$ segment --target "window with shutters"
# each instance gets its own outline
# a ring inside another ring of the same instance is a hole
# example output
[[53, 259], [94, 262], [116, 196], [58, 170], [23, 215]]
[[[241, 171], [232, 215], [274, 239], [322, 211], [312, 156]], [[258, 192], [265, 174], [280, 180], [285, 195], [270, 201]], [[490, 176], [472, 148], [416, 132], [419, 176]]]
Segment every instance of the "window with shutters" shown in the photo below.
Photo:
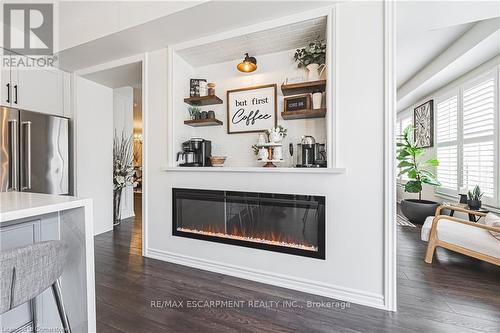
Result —
[[449, 194], [453, 194], [458, 191], [458, 93], [453, 93], [442, 101], [438, 101], [436, 107], [436, 146], [436, 154], [437, 158], [440, 162], [436, 172], [439, 181], [441, 182], [442, 186], [439, 190], [444, 193]]
[[436, 100], [436, 154], [440, 164], [437, 169], [437, 176], [442, 185], [436, 191], [440, 193], [456, 195], [462, 186], [471, 189], [478, 184], [484, 193], [483, 201], [487, 204], [499, 206], [498, 197], [498, 170], [497, 166], [498, 152], [498, 74], [496, 69], [495, 71], [466, 84]]

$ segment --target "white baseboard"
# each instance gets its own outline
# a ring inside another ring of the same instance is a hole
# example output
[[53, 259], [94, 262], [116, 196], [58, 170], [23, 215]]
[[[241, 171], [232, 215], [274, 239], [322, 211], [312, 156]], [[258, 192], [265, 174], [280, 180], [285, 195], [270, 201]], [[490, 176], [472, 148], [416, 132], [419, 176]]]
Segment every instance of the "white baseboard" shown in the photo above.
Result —
[[130, 210], [126, 211], [122, 211], [121, 214], [121, 220], [130, 218], [135, 217], [135, 212], [133, 210]]
[[354, 289], [319, 282], [305, 279], [301, 279], [258, 270], [245, 268], [240, 266], [226, 264], [214, 261], [196, 258], [165, 251], [152, 249], [146, 249], [145, 256], [151, 258], [182, 265], [205, 270], [272, 285], [340, 300], [385, 310], [384, 298], [382, 294], [377, 294]]

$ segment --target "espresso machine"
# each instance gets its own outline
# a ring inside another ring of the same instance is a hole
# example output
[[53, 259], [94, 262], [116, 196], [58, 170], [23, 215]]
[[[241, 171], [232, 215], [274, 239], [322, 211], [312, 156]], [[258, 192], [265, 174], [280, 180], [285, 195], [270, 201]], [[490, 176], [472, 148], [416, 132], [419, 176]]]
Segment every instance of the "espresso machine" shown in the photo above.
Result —
[[191, 138], [191, 139], [182, 143], [182, 151], [177, 153], [177, 161], [180, 161], [179, 166], [186, 167], [202, 167], [211, 166], [210, 158], [211, 156], [211, 141], [200, 138]]
[[302, 143], [297, 144], [297, 162], [296, 167], [312, 168], [325, 167], [327, 166], [326, 149], [326, 144], [317, 143], [313, 136], [303, 136], [301, 142]]

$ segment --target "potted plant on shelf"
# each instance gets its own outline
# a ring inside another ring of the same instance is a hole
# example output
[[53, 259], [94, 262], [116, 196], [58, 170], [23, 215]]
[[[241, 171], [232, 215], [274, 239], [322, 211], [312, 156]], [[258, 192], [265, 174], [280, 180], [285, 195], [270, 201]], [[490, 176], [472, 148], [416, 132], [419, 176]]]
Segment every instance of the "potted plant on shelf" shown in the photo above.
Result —
[[196, 106], [190, 106], [189, 105], [188, 110], [190, 117], [193, 120], [202, 118], [201, 117], [201, 108]]
[[428, 216], [433, 216], [439, 203], [427, 200], [422, 200], [422, 188], [423, 184], [434, 186], [439, 186], [441, 185], [434, 174], [423, 168], [428, 167], [435, 167], [439, 165], [438, 159], [430, 159], [421, 163], [420, 159], [424, 153], [424, 149], [416, 146], [413, 140], [412, 134], [414, 130], [412, 124], [406, 128], [398, 140], [397, 160], [399, 161], [398, 167], [400, 170], [399, 175], [407, 174], [409, 180], [405, 185], [405, 192], [414, 193], [418, 193], [418, 199], [406, 199], [402, 200], [401, 205], [402, 213], [411, 221], [415, 223], [423, 223]]
[[132, 136], [125, 137], [123, 131], [120, 138], [115, 132], [113, 143], [113, 194], [114, 198], [113, 203], [113, 225], [115, 226], [120, 224], [121, 220], [121, 200], [123, 189], [128, 186], [133, 184], [134, 169], [133, 164], [133, 155]]
[[467, 203], [470, 209], [473, 210], [478, 210], [481, 208], [482, 204], [481, 200], [484, 193], [481, 192], [480, 188], [477, 184], [472, 191], [468, 191], [468, 195]]
[[308, 71], [308, 80], [313, 81], [318, 80], [321, 74], [319, 70], [321, 66], [324, 69], [326, 57], [326, 42], [318, 37], [317, 39], [312, 42], [306, 47], [301, 49], [297, 49], [294, 56], [294, 60], [298, 63], [298, 68], [305, 67]]

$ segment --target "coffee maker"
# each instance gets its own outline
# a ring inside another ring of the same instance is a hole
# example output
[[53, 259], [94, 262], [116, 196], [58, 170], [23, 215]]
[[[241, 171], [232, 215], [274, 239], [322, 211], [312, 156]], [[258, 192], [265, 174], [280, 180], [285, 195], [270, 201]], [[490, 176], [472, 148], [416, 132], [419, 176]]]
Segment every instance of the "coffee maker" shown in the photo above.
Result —
[[200, 138], [191, 138], [191, 139], [182, 143], [182, 151], [177, 153], [177, 161], [181, 160], [179, 166], [186, 167], [200, 167], [211, 166], [210, 158], [211, 156], [211, 141]]
[[314, 137], [310, 136], [303, 136], [301, 142], [302, 143], [297, 144], [297, 162], [296, 167], [315, 168], [322, 167], [326, 167], [326, 145], [324, 144], [316, 143]]

